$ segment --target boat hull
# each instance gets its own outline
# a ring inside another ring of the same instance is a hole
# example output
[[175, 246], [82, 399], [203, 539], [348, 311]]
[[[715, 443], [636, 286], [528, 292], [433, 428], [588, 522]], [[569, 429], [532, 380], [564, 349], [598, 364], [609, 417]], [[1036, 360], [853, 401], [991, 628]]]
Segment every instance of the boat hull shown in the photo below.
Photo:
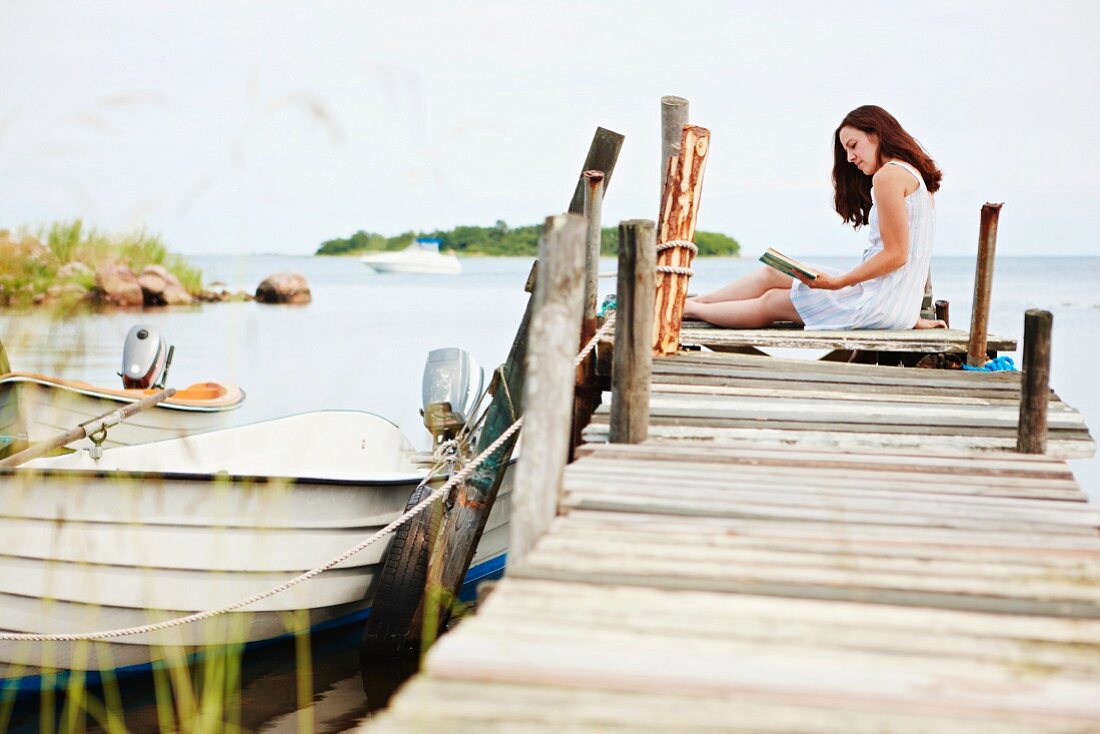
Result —
[[[400, 515], [417, 481], [373, 483], [186, 476], [73, 477], [73, 471], [44, 473], [21, 472], [0, 477], [0, 502], [8, 510], [0, 526], [0, 626], [7, 631], [38, 633], [79, 633], [134, 627], [216, 608], [267, 590], [319, 565], [370, 536]], [[370, 605], [378, 573], [390, 540], [385, 538], [327, 572], [239, 611], [153, 633], [114, 638], [105, 642], [0, 642], [0, 677], [44, 679], [42, 673], [59, 669], [90, 671], [129, 669], [160, 661], [177, 662], [203, 648], [260, 643], [305, 630], [363, 618]], [[506, 480], [477, 550], [468, 580], [500, 573], [506, 549], [510, 491]]]
[[[44, 441], [71, 429], [80, 424], [140, 400], [146, 393], [140, 390], [115, 390], [25, 373], [11, 373], [0, 377], [0, 435], [9, 439], [0, 443], [0, 447]], [[227, 424], [233, 411], [243, 403], [244, 393], [233, 386], [216, 385], [221, 389], [219, 398], [203, 400], [171, 399], [111, 427], [103, 444], [105, 448], [142, 444], [216, 429]], [[86, 448], [92, 445], [88, 438], [71, 444], [69, 448]]]
[[[268, 591], [325, 563], [371, 537], [403, 513], [406, 502], [430, 470], [392, 422], [362, 411], [317, 411], [155, 443], [105, 450], [98, 459], [86, 451], [34, 460], [15, 470], [0, 470], [0, 629], [11, 632], [47, 634], [86, 633], [137, 627], [217, 609]], [[206, 649], [261, 644], [289, 634], [361, 618], [368, 610], [391, 537], [385, 537], [325, 572], [236, 611], [151, 633], [113, 637], [104, 642], [0, 642], [0, 678], [23, 678], [27, 690], [57, 679], [41, 673], [55, 669], [85, 671], [130, 669], [163, 660], [175, 663]], [[477, 550], [470, 578], [501, 571], [506, 550], [511, 478], [507, 474]]]
[[437, 274], [459, 274], [461, 270], [461, 264], [456, 256], [428, 253], [403, 251], [399, 252], [368, 255], [360, 258], [360, 262], [368, 266], [373, 270], [379, 273]]

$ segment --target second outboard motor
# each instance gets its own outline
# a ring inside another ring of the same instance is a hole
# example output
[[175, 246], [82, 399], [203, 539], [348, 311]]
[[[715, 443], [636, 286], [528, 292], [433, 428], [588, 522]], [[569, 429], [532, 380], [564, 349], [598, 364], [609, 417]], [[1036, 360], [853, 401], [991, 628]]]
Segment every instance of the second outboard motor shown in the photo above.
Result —
[[174, 347], [170, 348], [163, 337], [156, 330], [146, 326], [136, 325], [129, 332], [124, 343], [121, 377], [125, 389], [147, 389], [151, 387], [162, 387], [170, 365]]
[[444, 348], [431, 351], [428, 356], [422, 380], [422, 411], [426, 428], [431, 432], [437, 444], [447, 439], [453, 438], [466, 422], [471, 420], [480, 398], [484, 384], [484, 371], [465, 350], [455, 348]]

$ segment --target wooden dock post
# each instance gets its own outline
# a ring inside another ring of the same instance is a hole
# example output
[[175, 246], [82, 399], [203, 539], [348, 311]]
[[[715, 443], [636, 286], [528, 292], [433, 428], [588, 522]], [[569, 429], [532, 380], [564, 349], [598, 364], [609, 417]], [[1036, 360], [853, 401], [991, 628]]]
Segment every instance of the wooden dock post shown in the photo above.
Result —
[[950, 302], [947, 300], [936, 300], [934, 304], [934, 318], [944, 321], [947, 328], [950, 328]]
[[577, 214], [583, 214], [586, 183], [582, 172], [592, 170], [604, 172], [604, 189], [608, 188], [625, 136], [599, 126], [595, 133], [571, 201], [567, 212]]
[[649, 421], [649, 402], [653, 352], [652, 348], [653, 318], [655, 296], [656, 238], [655, 223], [649, 220], [629, 220], [619, 224], [619, 240], [615, 335], [612, 369], [612, 402], [610, 412], [609, 440], [613, 443], [640, 443], [647, 438]]
[[1025, 314], [1023, 365], [1017, 447], [1018, 453], [1044, 454], [1047, 448], [1047, 416], [1050, 391], [1049, 384], [1051, 350], [1052, 312], [1031, 308]]
[[[703, 177], [709, 145], [710, 132], [703, 127], [687, 126], [683, 129], [680, 154], [668, 177], [663, 194], [657, 237], [658, 245], [675, 241], [692, 241], [700, 202]], [[680, 330], [690, 268], [694, 258], [693, 251], [681, 246], [657, 251], [658, 266], [683, 270], [685, 272], [658, 272], [656, 278], [654, 353], [658, 355], [671, 355], [678, 351]]]
[[547, 218], [544, 233], [539, 243], [540, 275], [534, 295], [534, 310], [531, 321], [524, 403], [526, 407], [523, 454], [519, 462], [513, 490], [509, 545], [509, 565], [520, 565], [538, 538], [545, 532], [556, 514], [562, 477], [570, 447], [570, 409], [575, 373], [574, 362], [577, 351], [574, 335], [582, 313], [585, 264], [585, 220], [578, 215], [564, 214]]
[[[585, 249], [585, 270], [583, 308], [578, 351], [595, 335], [597, 329], [598, 277], [602, 230], [601, 225], [604, 188], [604, 175], [602, 171], [585, 171], [583, 175], [586, 185], [585, 190], [584, 213], [586, 220]], [[572, 459], [572, 449], [581, 443], [581, 436], [600, 400], [601, 393], [596, 374], [596, 353], [595, 349], [578, 367], [576, 373], [570, 454]]]
[[660, 98], [662, 135], [660, 182], [659, 196], [663, 197], [669, 169], [669, 158], [675, 159], [679, 157], [683, 128], [689, 124], [689, 101], [681, 96], [667, 95]]
[[[373, 662], [420, 651], [422, 628], [417, 619], [425, 594], [426, 580], [439, 586], [436, 597], [446, 604], [439, 612], [437, 629], [426, 631], [431, 638], [447, 625], [452, 612], [448, 602], [455, 600], [468, 571], [509, 462], [515, 442], [514, 436], [495, 452], [465, 480], [449, 501], [442, 521], [431, 511], [425, 511], [398, 530], [385, 560], [360, 650], [364, 668]], [[523, 412], [522, 400], [528, 342], [528, 328], [534, 305], [533, 297], [528, 303], [507, 358], [494, 379], [496, 387], [474, 450], [475, 456], [488, 448]], [[621, 134], [600, 127], [595, 132], [582, 169], [605, 171], [604, 185], [606, 189], [624, 138]], [[585, 182], [581, 173], [570, 207], [571, 213], [582, 214]], [[532, 292], [540, 274], [537, 261], [524, 290]], [[407, 506], [415, 505], [419, 499], [415, 492]]]
[[994, 265], [997, 230], [1000, 210], [1003, 204], [986, 203], [982, 206], [978, 252], [975, 276], [975, 286], [967, 358], [968, 365], [976, 367], [985, 364], [988, 360], [986, 345]]

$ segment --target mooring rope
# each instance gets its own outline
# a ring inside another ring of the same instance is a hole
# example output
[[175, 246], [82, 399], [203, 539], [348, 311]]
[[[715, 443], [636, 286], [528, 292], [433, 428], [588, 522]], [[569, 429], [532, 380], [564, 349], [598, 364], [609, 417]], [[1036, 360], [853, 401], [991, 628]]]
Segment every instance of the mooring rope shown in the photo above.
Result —
[[[698, 247], [692, 242], [688, 240], [671, 240], [657, 244], [656, 249], [658, 253], [668, 249], [679, 248], [687, 249], [691, 251], [694, 256], [698, 253]], [[656, 272], [661, 273], [676, 274], [690, 276], [694, 276], [694, 270], [689, 267], [683, 267], [667, 265], [656, 265]]]
[[[664, 250], [670, 250], [674, 248], [682, 248], [685, 250], [690, 250], [693, 255], [698, 255], [698, 249], [692, 240], [670, 240], [667, 242], [662, 242], [657, 245], [657, 252]], [[655, 270], [659, 273], [671, 273], [674, 275], [694, 275], [696, 272], [689, 267], [681, 267], [674, 265], [658, 265]], [[615, 277], [619, 272], [612, 273], [600, 273], [595, 277]]]
[[[659, 253], [662, 251], [674, 248], [682, 248], [690, 250], [694, 256], [698, 254], [698, 247], [692, 242], [688, 240], [670, 240], [657, 245], [655, 250]], [[689, 267], [683, 267], [667, 265], [657, 265], [655, 271], [659, 273], [665, 273], [685, 275], [690, 276], [694, 275], [694, 270]], [[598, 278], [611, 278], [617, 276], [617, 272], [603, 272], [598, 274]]]
[[[60, 642], [93, 641], [151, 633], [204, 620], [240, 609], [280, 593], [315, 577], [357, 554], [380, 539], [389, 535], [450, 491], [457, 484], [465, 480], [469, 474], [494, 453], [522, 427], [524, 417], [520, 416], [489, 446], [443, 485], [436, 489], [419, 503], [370, 537], [321, 565], [276, 586], [244, 599], [214, 609], [160, 622], [122, 629], [85, 633], [67, 633], [45, 634], [0, 632], [0, 641], [19, 642], [39, 642], [56, 641]], [[613, 311], [576, 357], [574, 366], [579, 366], [588, 356], [602, 337], [609, 332], [615, 320]], [[432, 477], [430, 472], [421, 485]]]

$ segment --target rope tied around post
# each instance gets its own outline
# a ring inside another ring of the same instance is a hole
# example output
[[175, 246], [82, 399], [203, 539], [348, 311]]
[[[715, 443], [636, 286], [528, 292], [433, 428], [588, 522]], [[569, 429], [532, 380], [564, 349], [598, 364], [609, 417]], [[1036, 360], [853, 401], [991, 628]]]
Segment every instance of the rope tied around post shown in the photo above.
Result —
[[[689, 250], [693, 256], [698, 254], [698, 247], [691, 240], [676, 239], [658, 243], [655, 250], [659, 253], [665, 250], [676, 248], [681, 248]], [[657, 265], [655, 269], [657, 273], [664, 273], [689, 276], [694, 276], [694, 270], [689, 267], [682, 267], [666, 265]]]
[[[520, 415], [491, 445], [415, 506], [368, 538], [321, 565], [267, 590], [218, 608], [156, 623], [121, 629], [84, 633], [59, 633], [45, 634], [0, 632], [0, 642], [67, 642], [103, 640], [155, 632], [207, 619], [234, 611], [271, 597], [315, 577], [347, 560], [381, 539], [386, 537], [448, 493], [494, 453], [522, 427], [524, 419]], [[600, 328], [585, 345], [575, 360], [575, 366], [579, 366], [611, 328], [615, 320], [613, 311]], [[433, 478], [434, 472], [429, 472], [421, 484]]]

